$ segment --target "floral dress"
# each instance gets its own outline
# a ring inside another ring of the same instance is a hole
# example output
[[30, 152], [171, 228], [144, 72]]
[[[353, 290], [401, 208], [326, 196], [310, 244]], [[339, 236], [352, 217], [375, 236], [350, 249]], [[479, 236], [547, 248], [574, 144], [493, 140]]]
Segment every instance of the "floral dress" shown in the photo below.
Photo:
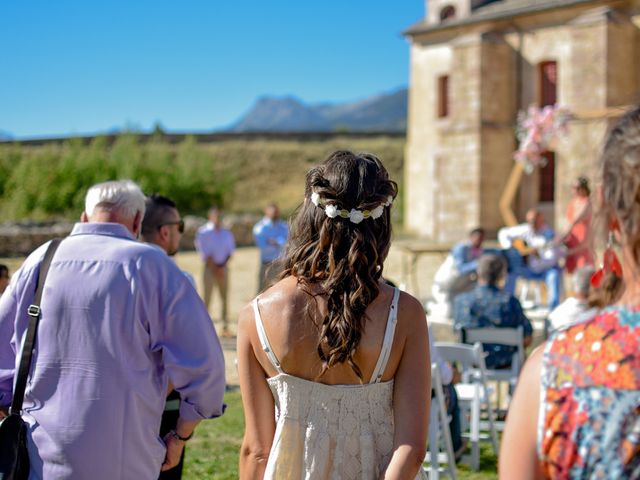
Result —
[[538, 452], [545, 477], [555, 479], [640, 479], [640, 308], [610, 307], [599, 313], [570, 325], [554, 334], [545, 350], [542, 374], [542, 392], [538, 431]]

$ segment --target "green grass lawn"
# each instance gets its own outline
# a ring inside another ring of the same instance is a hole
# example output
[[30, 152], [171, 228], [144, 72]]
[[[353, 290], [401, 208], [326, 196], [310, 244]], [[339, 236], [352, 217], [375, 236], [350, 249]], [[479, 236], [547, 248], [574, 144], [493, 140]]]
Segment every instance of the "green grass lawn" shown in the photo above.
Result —
[[[226, 394], [227, 411], [224, 416], [218, 419], [201, 423], [193, 439], [188, 443], [183, 478], [189, 480], [214, 479], [219, 480], [230, 480], [238, 478], [238, 453], [240, 448], [244, 427], [241, 398], [239, 391], [233, 391]], [[472, 472], [467, 466], [461, 465], [458, 469], [458, 478], [462, 480], [482, 480], [497, 479], [496, 468], [496, 459], [491, 450], [491, 446], [485, 443], [482, 447], [480, 472]]]

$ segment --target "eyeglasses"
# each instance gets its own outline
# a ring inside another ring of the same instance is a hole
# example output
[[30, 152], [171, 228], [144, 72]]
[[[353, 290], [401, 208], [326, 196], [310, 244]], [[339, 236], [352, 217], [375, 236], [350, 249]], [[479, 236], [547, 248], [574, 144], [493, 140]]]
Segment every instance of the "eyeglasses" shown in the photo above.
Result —
[[168, 222], [166, 222], [161, 224], [157, 227], [158, 229], [162, 227], [162, 226], [171, 225], [177, 225], [179, 233], [184, 233], [185, 226], [184, 221], [182, 219], [178, 221]]

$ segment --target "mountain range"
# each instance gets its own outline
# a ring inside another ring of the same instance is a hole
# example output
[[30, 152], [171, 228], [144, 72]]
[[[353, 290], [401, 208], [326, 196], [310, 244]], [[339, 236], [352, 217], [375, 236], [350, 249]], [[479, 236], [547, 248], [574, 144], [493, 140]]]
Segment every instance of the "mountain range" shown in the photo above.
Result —
[[227, 131], [236, 132], [296, 132], [355, 131], [400, 132], [406, 129], [408, 93], [406, 87], [353, 102], [309, 104], [293, 96], [276, 97], [266, 96], [259, 98], [247, 113], [231, 126]]

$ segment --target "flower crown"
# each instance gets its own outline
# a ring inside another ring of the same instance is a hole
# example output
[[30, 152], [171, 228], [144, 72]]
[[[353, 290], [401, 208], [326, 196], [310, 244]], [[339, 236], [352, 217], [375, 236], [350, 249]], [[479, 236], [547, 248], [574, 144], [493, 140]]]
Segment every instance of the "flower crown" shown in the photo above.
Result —
[[319, 193], [313, 192], [311, 195], [311, 202], [317, 207], [322, 208], [327, 216], [331, 218], [340, 217], [345, 219], [348, 218], [353, 224], [358, 224], [367, 218], [377, 219], [382, 216], [384, 208], [390, 206], [393, 202], [393, 196], [388, 196], [386, 202], [380, 204], [372, 210], [365, 210], [351, 209], [350, 211], [345, 209], [340, 209], [334, 204], [324, 204]]

